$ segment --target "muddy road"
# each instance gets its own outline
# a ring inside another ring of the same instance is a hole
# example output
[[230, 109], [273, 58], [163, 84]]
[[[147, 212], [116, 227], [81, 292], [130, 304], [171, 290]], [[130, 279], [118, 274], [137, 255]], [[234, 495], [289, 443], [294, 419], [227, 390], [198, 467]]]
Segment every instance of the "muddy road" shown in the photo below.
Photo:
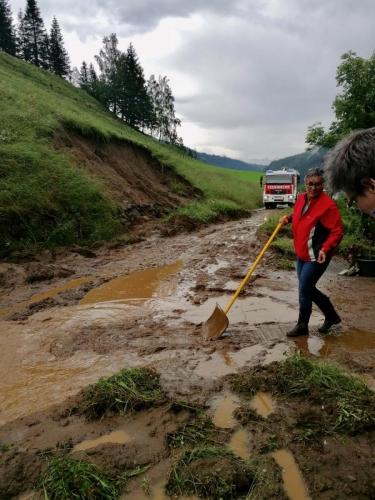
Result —
[[[105, 450], [105, 463], [114, 463], [118, 458], [119, 450], [129, 458], [132, 452], [137, 462], [154, 464], [148, 477], [155, 498], [164, 498], [160, 492], [168, 461], [163, 451], [163, 440], [168, 430], [177, 426], [179, 417], [171, 416], [163, 407], [150, 410], [140, 417], [118, 417], [92, 424], [68, 419], [61, 408], [84, 387], [127, 367], [150, 366], [160, 374], [162, 387], [168, 398], [209, 404], [213, 418], [221, 411], [230, 420], [235, 404], [225, 385], [225, 376], [249, 367], [264, 365], [283, 359], [287, 354], [299, 351], [311, 356], [332, 358], [364, 378], [370, 386], [375, 387], [375, 325], [373, 303], [375, 295], [375, 279], [337, 276], [338, 272], [347, 266], [344, 261], [335, 258], [321, 281], [321, 288], [330, 294], [344, 321], [327, 336], [318, 335], [317, 327], [323, 319], [318, 311], [313, 312], [310, 336], [291, 340], [284, 336], [297, 317], [297, 282], [293, 271], [278, 268], [278, 258], [271, 253], [266, 256], [229, 314], [230, 324], [225, 336], [214, 342], [207, 342], [202, 338], [200, 324], [209, 317], [217, 302], [224, 308], [262, 246], [255, 232], [267, 214], [260, 209], [249, 219], [208, 226], [196, 232], [165, 238], [152, 225], [134, 236], [138, 243], [113, 245], [90, 250], [80, 248], [54, 253], [46, 252], [31, 262], [0, 263], [0, 444], [17, 450], [25, 459], [22, 466], [29, 476], [12, 489], [9, 485], [9, 497], [33, 487], [31, 469], [39, 467], [30, 457], [39, 451], [69, 440], [75, 445], [90, 438], [89, 449]], [[293, 479], [287, 487], [284, 477], [284, 490], [293, 499], [293, 486], [304, 494], [295, 498], [334, 498], [335, 481], [305, 485], [295, 458], [286, 450], [273, 458], [277, 463], [288, 462]], [[230, 441], [239, 454], [249, 454], [251, 438], [234, 424], [225, 426], [236, 430]], [[144, 428], [162, 421], [163, 432], [145, 445]], [[129, 498], [141, 498], [145, 491], [136, 482]], [[261, 405], [271, 408], [274, 403], [263, 395]], [[332, 496], [316, 496], [318, 491], [332, 491]], [[103, 436], [112, 436], [102, 442], [94, 440]], [[21, 465], [14, 457], [14, 467]]]

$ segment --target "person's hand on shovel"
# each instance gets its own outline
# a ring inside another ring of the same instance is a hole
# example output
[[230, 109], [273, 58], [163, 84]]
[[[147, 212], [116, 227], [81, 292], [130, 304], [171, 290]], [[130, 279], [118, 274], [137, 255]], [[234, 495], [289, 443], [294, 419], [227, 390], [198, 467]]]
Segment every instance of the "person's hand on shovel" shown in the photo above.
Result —
[[285, 215], [283, 216], [279, 219], [279, 223], [283, 225], [284, 226], [291, 222], [291, 220], [292, 216], [290, 215]]

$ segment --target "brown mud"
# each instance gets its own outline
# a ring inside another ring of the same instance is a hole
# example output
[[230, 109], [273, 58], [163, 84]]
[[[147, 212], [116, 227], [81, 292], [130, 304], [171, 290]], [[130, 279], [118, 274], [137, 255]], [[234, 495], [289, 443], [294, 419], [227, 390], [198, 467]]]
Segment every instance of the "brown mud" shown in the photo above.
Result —
[[208, 404], [207, 412], [216, 426], [232, 430], [227, 445], [241, 457], [250, 457], [265, 446], [269, 453], [282, 448], [292, 453], [305, 484], [308, 498], [365, 498], [372, 479], [363, 471], [375, 466], [373, 440], [366, 434], [339, 440], [333, 438], [308, 446], [288, 440], [288, 427], [283, 425], [283, 417], [293, 420], [293, 409], [263, 393], [251, 411], [265, 411], [264, 415], [245, 425], [236, 416], [243, 402], [227, 390], [225, 376], [259, 364], [268, 364], [296, 351], [312, 356], [334, 359], [365, 378], [371, 387], [375, 378], [375, 328], [373, 308], [375, 281], [369, 278], [337, 276], [338, 272], [346, 267], [345, 261], [334, 260], [321, 281], [321, 289], [331, 296], [344, 322], [329, 335], [323, 336], [316, 331], [322, 319], [319, 311], [313, 312], [310, 336], [292, 340], [284, 336], [297, 318], [297, 286], [295, 272], [276, 268], [277, 259], [270, 251], [229, 313], [230, 325], [221, 340], [207, 342], [201, 336], [201, 323], [209, 317], [216, 302], [225, 307], [262, 246], [255, 233], [266, 213], [260, 209], [249, 219], [213, 225], [192, 233], [163, 238], [153, 226], [145, 239], [131, 245], [97, 248], [90, 254], [76, 250], [43, 253], [31, 262], [0, 263], [0, 498], [11, 498], [33, 489], [35, 480], [45, 467], [45, 454], [64, 450], [91, 461], [112, 475], [138, 464], [149, 464], [150, 468], [143, 476], [131, 480], [124, 492], [125, 498], [161, 498], [171, 464], [175, 457], [166, 446], [166, 435], [192, 416], [186, 411], [174, 413], [167, 404], [128, 416], [108, 416], [94, 423], [68, 412], [82, 388], [127, 367], [150, 366], [160, 373], [162, 387], [169, 399]]

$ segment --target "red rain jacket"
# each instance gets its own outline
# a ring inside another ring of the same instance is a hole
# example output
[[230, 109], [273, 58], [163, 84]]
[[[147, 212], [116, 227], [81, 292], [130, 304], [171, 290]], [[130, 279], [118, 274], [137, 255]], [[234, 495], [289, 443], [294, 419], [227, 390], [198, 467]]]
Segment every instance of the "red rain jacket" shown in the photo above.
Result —
[[299, 196], [295, 205], [292, 217], [292, 228], [293, 232], [295, 253], [302, 261], [313, 261], [317, 260], [320, 248], [329, 256], [339, 244], [343, 236], [344, 232], [342, 221], [338, 208], [332, 199], [324, 191], [317, 198], [312, 199], [306, 212], [302, 215], [303, 209], [307, 201], [307, 197], [306, 193]]

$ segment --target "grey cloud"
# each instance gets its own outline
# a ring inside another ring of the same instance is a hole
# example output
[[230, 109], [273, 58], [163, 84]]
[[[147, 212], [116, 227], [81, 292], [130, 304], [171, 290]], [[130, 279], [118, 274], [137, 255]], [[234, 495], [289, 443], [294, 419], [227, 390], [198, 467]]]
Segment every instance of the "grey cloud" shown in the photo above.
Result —
[[[268, 16], [266, 12], [257, 12], [255, 18], [244, 18], [221, 23], [212, 16], [207, 21], [207, 29], [195, 37], [185, 41], [184, 47], [168, 62], [171, 67], [189, 75], [194, 75], [195, 83], [200, 90], [189, 102], [177, 100], [178, 109], [187, 120], [201, 124], [202, 128], [216, 129], [217, 133], [225, 129], [228, 143], [232, 145], [236, 142], [235, 137], [241, 137], [245, 144], [251, 128], [255, 137], [263, 134], [264, 130], [278, 138], [280, 147], [287, 151], [297, 143], [302, 150], [308, 124], [318, 121], [329, 122], [333, 119], [331, 108], [334, 97], [337, 93], [335, 78], [336, 68], [343, 53], [351, 48], [364, 57], [369, 57], [373, 49], [373, 21], [375, 14], [375, 3], [365, 1], [365, 6], [344, 1], [341, 6], [330, 0], [323, 2], [299, 2], [292, 0], [283, 4], [284, 8], [281, 18]], [[279, 148], [274, 140], [274, 149]], [[269, 154], [265, 148], [264, 154]]]

